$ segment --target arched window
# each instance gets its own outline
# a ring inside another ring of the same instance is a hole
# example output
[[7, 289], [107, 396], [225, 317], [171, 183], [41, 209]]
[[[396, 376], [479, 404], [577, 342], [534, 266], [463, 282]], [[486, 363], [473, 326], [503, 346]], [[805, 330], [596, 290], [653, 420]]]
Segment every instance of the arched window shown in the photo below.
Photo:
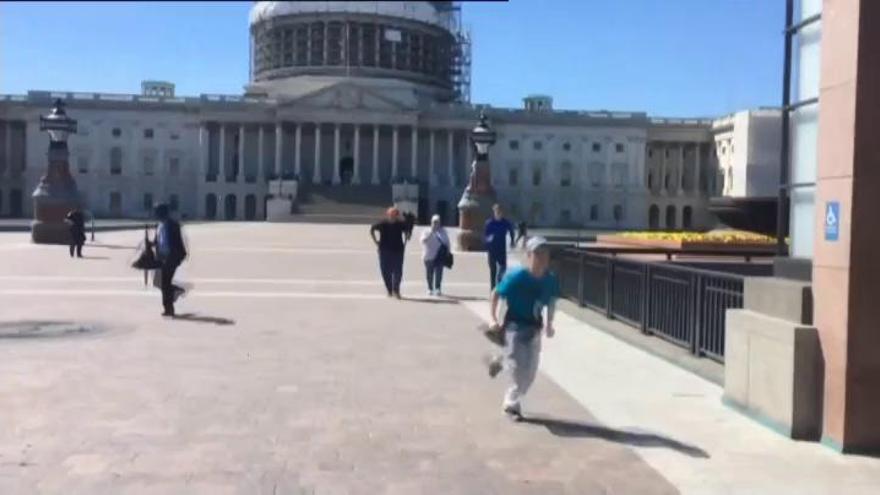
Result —
[[649, 209], [649, 228], [653, 230], [659, 229], [660, 213], [659, 207], [656, 205], [652, 205]]
[[599, 205], [595, 204], [594, 204], [590, 206], [590, 221], [594, 221], [594, 222], [599, 220]]
[[623, 218], [623, 206], [621, 205], [615, 205], [613, 211], [613, 217], [615, 222], [620, 222]]
[[215, 220], [217, 217], [217, 198], [215, 194], [211, 193], [205, 197], [205, 217], [210, 220]]
[[121, 175], [122, 171], [122, 151], [120, 147], [113, 147], [110, 152], [110, 171], [111, 175]]
[[692, 206], [684, 206], [682, 214], [682, 227], [684, 230], [688, 230], [692, 229]]
[[248, 194], [245, 198], [245, 220], [256, 220], [256, 196], [252, 194]]
[[225, 214], [224, 216], [225, 220], [236, 220], [237, 201], [237, 197], [233, 194], [228, 194], [225, 198]]
[[676, 230], [676, 209], [674, 205], [669, 205], [666, 209], [666, 223], [665, 228], [668, 230]]

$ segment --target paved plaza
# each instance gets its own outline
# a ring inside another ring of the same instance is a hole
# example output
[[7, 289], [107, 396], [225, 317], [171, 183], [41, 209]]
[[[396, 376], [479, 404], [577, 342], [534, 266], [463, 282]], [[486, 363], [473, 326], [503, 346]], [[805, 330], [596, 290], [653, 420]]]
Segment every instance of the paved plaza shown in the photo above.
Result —
[[488, 270], [482, 254], [459, 253], [444, 283], [445, 298], [427, 298], [419, 249], [412, 245], [405, 262], [404, 301], [387, 299], [379, 279], [375, 253], [364, 226], [246, 223], [185, 226], [192, 258], [178, 273], [193, 289], [178, 305], [179, 319], [161, 319], [160, 295], [128, 266], [143, 232], [102, 232], [85, 248], [86, 260], [70, 260], [64, 247], [31, 245], [25, 232], [0, 235], [0, 493], [127, 494], [649, 494], [695, 493], [750, 494], [878, 493], [880, 460], [841, 455], [814, 443], [793, 442], [721, 405], [721, 388], [628, 345], [563, 313], [558, 316], [557, 338], [545, 342], [542, 371], [524, 405], [527, 422], [513, 425], [499, 413], [504, 380], [489, 380], [480, 359], [489, 345], [475, 330], [487, 314]]

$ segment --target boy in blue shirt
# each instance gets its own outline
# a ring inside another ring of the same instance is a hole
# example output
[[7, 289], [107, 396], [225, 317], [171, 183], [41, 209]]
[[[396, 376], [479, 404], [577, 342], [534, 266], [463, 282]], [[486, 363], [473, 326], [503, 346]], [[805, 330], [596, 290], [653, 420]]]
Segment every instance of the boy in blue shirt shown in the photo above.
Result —
[[509, 233], [511, 246], [513, 248], [515, 236], [514, 228], [511, 222], [504, 218], [502, 208], [497, 203], [493, 207], [493, 217], [486, 222], [484, 229], [484, 236], [488, 254], [488, 260], [490, 267], [490, 288], [494, 290], [498, 281], [503, 278], [506, 270], [507, 263], [506, 238]]
[[[522, 419], [520, 401], [533, 382], [537, 372], [540, 353], [542, 328], [548, 339], [554, 336], [553, 320], [555, 309], [555, 301], [559, 293], [558, 280], [549, 270], [550, 255], [546, 240], [540, 237], [533, 237], [526, 244], [527, 258], [525, 265], [510, 272], [504, 277], [493, 292], [491, 298], [491, 315], [492, 331], [503, 332], [505, 344], [504, 354], [489, 361], [489, 373], [492, 378], [504, 368], [510, 371], [512, 382], [504, 398], [503, 411], [510, 418], [517, 421]], [[506, 300], [507, 310], [501, 323], [497, 317], [499, 302], [502, 298]], [[546, 319], [542, 314], [546, 307]]]

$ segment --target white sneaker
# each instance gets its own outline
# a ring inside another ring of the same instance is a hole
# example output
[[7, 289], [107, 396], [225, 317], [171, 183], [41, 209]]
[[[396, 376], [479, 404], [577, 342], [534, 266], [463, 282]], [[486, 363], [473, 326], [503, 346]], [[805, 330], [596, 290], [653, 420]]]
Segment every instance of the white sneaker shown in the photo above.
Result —
[[435, 294], [434, 290], [433, 289], [429, 289], [427, 292], [427, 296], [434, 296]]
[[438, 290], [435, 290], [435, 295], [438, 296], [438, 297], [443, 295], [441, 290], [440, 289], [436, 289]]

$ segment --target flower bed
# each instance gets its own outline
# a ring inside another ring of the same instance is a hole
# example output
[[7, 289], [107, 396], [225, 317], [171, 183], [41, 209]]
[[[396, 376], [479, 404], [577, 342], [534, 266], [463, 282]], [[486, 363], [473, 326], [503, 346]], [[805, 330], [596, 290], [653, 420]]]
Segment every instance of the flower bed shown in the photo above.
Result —
[[773, 250], [776, 242], [774, 238], [764, 235], [741, 231], [715, 231], [706, 233], [692, 232], [663, 232], [651, 231], [649, 232], [625, 232], [617, 234], [598, 236], [597, 242], [610, 244], [677, 249], [684, 251], [691, 250], [717, 249], [726, 251], [740, 249], [759, 250], [764, 249]]

